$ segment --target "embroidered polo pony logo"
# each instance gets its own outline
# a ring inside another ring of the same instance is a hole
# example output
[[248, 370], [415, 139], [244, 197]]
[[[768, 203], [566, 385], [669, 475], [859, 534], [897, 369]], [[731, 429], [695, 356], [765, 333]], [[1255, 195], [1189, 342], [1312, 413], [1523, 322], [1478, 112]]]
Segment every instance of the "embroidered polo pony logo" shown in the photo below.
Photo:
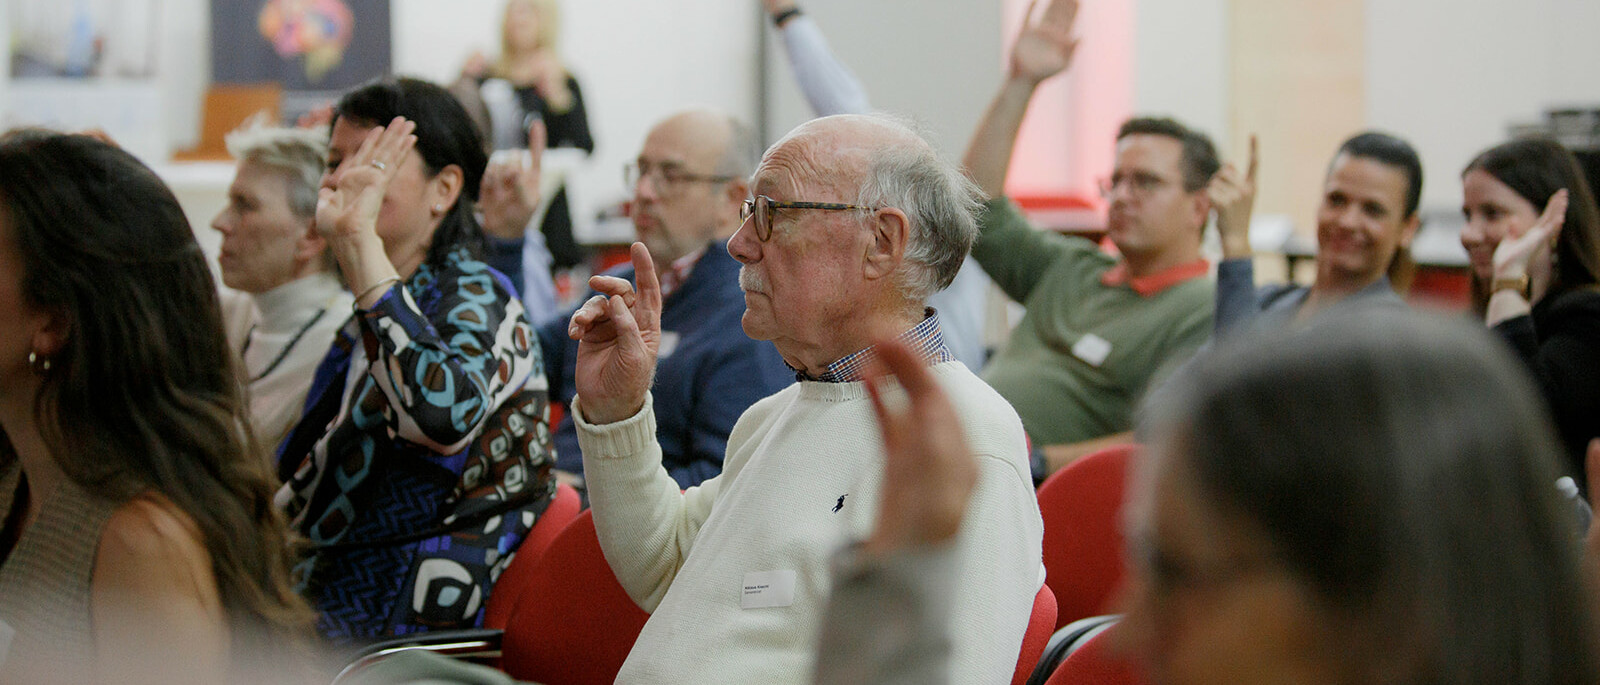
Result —
[[845, 498], [849, 495], [847, 494], [840, 495], [834, 507], [832, 508], [832, 512], [837, 513], [844, 507]]

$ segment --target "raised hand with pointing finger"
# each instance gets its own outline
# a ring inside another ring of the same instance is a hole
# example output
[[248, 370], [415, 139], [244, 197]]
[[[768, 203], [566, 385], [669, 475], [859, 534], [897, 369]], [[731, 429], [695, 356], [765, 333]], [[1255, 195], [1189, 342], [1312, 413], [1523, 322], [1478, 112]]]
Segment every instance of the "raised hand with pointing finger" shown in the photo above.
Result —
[[1249, 232], [1256, 189], [1256, 178], [1258, 166], [1258, 145], [1256, 136], [1251, 135], [1247, 170], [1242, 176], [1231, 162], [1225, 164], [1213, 177], [1206, 190], [1217, 216], [1217, 225], [1222, 244], [1224, 259], [1246, 258], [1251, 255]]
[[661, 334], [662, 296], [653, 261], [643, 243], [635, 242], [630, 251], [638, 285], [637, 291], [627, 280], [608, 276], [593, 276], [588, 285], [598, 293], [575, 312], [569, 324], [568, 335], [579, 342], [575, 373], [578, 405], [586, 422], [597, 425], [619, 421], [640, 412], [652, 381]]

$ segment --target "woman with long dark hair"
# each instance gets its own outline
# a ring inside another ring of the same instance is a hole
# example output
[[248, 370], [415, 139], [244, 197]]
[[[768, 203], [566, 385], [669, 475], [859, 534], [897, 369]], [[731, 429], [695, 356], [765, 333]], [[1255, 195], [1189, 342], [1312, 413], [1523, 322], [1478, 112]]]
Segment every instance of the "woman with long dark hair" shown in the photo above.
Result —
[[249, 436], [246, 410], [223, 333], [217, 294], [207, 263], [174, 196], [153, 173], [127, 153], [90, 137], [27, 131], [0, 137], [0, 505], [0, 621], [12, 630], [0, 648], [5, 674], [24, 682], [223, 682], [270, 665], [279, 673], [293, 672], [282, 657], [309, 635], [311, 613], [289, 584], [290, 553], [284, 521], [272, 504], [272, 476]]
[[482, 235], [473, 211], [486, 161], [485, 147], [463, 108], [444, 88], [405, 78], [372, 83], [345, 94], [336, 107], [316, 220], [355, 299], [355, 310], [311, 382], [307, 412], [280, 449], [279, 474], [286, 480], [277, 500], [314, 548], [297, 575], [321, 613], [318, 629], [336, 641], [477, 624], [493, 580], [522, 539], [554, 484], [545, 477], [548, 449], [542, 374], [535, 340], [508, 280], [476, 259]]
[[1552, 413], [1569, 461], [1566, 467], [1584, 484], [1584, 450], [1589, 441], [1600, 436], [1600, 284], [1600, 211], [1577, 159], [1557, 142], [1544, 138], [1524, 138], [1501, 144], [1480, 153], [1463, 172], [1465, 226], [1460, 237], [1470, 256], [1473, 303], [1478, 315], [1513, 346], [1533, 374]]

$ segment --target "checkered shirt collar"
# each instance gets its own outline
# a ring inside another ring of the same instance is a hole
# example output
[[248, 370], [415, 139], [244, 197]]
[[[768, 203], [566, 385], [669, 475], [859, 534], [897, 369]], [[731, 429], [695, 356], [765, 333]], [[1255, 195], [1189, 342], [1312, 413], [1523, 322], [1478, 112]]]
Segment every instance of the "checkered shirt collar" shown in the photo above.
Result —
[[[925, 319], [896, 338], [929, 365], [950, 361], [954, 358], [944, 343], [937, 313], [932, 307], [925, 309]], [[834, 383], [844, 383], [864, 380], [866, 371], [877, 356], [872, 346], [843, 357], [828, 365], [827, 369], [820, 377], [812, 379], [797, 371], [797, 379]]]

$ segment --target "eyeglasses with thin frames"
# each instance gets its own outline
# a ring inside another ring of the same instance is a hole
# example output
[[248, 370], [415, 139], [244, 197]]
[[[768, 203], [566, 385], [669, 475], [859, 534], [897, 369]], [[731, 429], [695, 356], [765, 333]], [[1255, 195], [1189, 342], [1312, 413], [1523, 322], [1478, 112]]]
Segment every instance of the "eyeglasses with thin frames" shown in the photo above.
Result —
[[1103, 178], [1099, 179], [1097, 185], [1102, 199], [1110, 199], [1118, 187], [1125, 186], [1131, 196], [1140, 197], [1151, 195], [1169, 183], [1167, 179], [1151, 174], [1139, 172], [1135, 172], [1107, 179]]
[[741, 220], [748, 221], [755, 216], [754, 227], [758, 241], [766, 242], [770, 239], [772, 231], [772, 219], [775, 212], [787, 209], [808, 209], [837, 211], [844, 210], [876, 211], [880, 208], [838, 203], [832, 203], [797, 201], [791, 202], [774, 200], [766, 195], [759, 195], [744, 201], [741, 213]]
[[642, 161], [623, 165], [623, 177], [627, 187], [634, 188], [641, 178], [650, 178], [658, 192], [668, 194], [676, 192], [688, 183], [723, 183], [734, 180], [735, 176], [698, 174], [686, 171], [680, 166], [671, 163], [657, 164]]

